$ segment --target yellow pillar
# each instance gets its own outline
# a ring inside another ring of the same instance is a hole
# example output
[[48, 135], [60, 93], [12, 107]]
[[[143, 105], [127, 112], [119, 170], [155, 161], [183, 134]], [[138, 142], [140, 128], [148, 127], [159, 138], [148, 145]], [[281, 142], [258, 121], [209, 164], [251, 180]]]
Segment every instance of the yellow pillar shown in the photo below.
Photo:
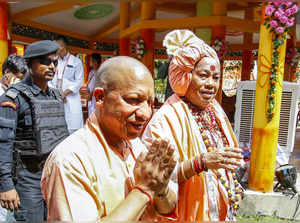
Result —
[[[144, 40], [145, 44], [146, 50], [145, 54], [141, 60], [148, 68], [153, 75], [154, 69], [154, 42], [155, 34], [153, 29], [142, 29], [141, 31], [140, 29], [142, 39]], [[146, 0], [141, 2], [141, 20], [148, 20], [155, 19], [155, 1]]]
[[252, 137], [251, 155], [250, 164], [249, 187], [251, 189], [262, 192], [273, 192], [273, 181], [275, 169], [279, 124], [283, 77], [286, 42], [284, 39], [283, 44], [278, 49], [279, 55], [279, 64], [277, 67], [277, 80], [275, 86], [276, 91], [271, 97], [275, 98], [274, 109], [274, 117], [269, 121], [267, 117], [268, 101], [268, 92], [270, 88], [270, 83], [269, 81], [271, 73], [273, 52], [272, 33], [263, 25], [264, 21], [264, 14], [265, 10], [263, 6], [262, 11], [262, 16], [260, 30], [259, 55], [258, 56], [258, 76], [256, 86], [256, 93], [254, 113], [254, 119]]
[[[130, 15], [129, 17], [130, 9], [130, 2], [128, 1], [123, 1], [125, 2], [120, 2], [120, 33], [124, 30], [129, 27], [130, 21]], [[130, 54], [130, 39], [128, 38], [120, 38], [120, 55], [127, 56], [131, 55]]]
[[2, 74], [2, 65], [5, 59], [7, 58], [8, 54], [8, 47], [7, 28], [7, 11], [8, 7], [6, 2], [2, 1], [0, 1], [0, 77]]

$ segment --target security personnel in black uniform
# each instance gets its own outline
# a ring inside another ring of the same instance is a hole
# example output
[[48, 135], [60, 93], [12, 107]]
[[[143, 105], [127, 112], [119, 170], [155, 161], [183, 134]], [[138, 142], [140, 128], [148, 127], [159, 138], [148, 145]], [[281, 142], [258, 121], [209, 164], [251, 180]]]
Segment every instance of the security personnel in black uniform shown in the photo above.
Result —
[[24, 57], [27, 61], [29, 69], [29, 75], [21, 82], [8, 88], [5, 94], [0, 97], [0, 202], [2, 207], [10, 210], [14, 210], [14, 214], [17, 221], [41, 222], [47, 218], [47, 209], [44, 202], [40, 187], [40, 183], [43, 165], [47, 157], [51, 151], [61, 141], [68, 136], [68, 132], [64, 114], [64, 104], [58, 91], [48, 87], [47, 82], [54, 77], [57, 64], [57, 59], [56, 52], [59, 47], [55, 42], [48, 40], [33, 43], [27, 47]]

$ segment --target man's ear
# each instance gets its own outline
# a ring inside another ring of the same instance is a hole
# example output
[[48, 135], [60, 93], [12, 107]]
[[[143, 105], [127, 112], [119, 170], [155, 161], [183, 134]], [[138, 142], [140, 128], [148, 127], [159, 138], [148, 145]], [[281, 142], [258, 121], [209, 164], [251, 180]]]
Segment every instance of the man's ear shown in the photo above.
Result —
[[14, 76], [9, 69], [5, 69], [5, 70], [2, 76], [4, 81], [6, 82], [3, 84], [9, 85], [9, 82], [12, 76]]
[[11, 72], [10, 71], [7, 67], [7, 70], [6, 68], [3, 75]]
[[95, 98], [96, 102], [102, 103], [103, 102], [104, 94], [104, 89], [100, 87], [98, 87], [94, 89], [93, 95]]

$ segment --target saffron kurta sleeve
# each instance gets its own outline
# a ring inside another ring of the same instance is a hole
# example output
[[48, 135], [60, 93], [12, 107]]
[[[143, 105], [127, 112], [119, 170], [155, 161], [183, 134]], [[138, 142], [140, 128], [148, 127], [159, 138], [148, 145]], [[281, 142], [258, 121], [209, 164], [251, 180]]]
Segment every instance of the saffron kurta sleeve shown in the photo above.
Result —
[[[96, 177], [93, 173], [95, 168], [90, 161], [80, 154], [71, 153], [58, 159], [54, 152], [48, 161], [45, 167], [43, 179], [41, 183], [42, 185], [44, 197], [49, 210], [48, 221], [54, 221], [58, 220], [63, 221], [72, 221], [74, 220], [91, 221], [99, 219], [104, 212], [103, 207], [100, 202], [101, 199], [98, 193], [101, 189], [98, 185], [94, 184]], [[80, 142], [76, 142], [78, 147], [84, 147], [84, 145], [80, 145]], [[88, 212], [88, 215], [84, 214]]]

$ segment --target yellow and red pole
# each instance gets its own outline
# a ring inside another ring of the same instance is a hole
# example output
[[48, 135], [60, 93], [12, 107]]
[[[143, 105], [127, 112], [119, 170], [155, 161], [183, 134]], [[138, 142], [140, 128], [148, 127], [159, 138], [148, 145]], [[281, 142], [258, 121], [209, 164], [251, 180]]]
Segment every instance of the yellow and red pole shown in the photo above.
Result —
[[8, 46], [7, 27], [7, 14], [8, 7], [6, 2], [4, 1], [0, 1], [0, 76], [2, 76], [2, 65], [5, 59], [7, 58], [8, 54]]

